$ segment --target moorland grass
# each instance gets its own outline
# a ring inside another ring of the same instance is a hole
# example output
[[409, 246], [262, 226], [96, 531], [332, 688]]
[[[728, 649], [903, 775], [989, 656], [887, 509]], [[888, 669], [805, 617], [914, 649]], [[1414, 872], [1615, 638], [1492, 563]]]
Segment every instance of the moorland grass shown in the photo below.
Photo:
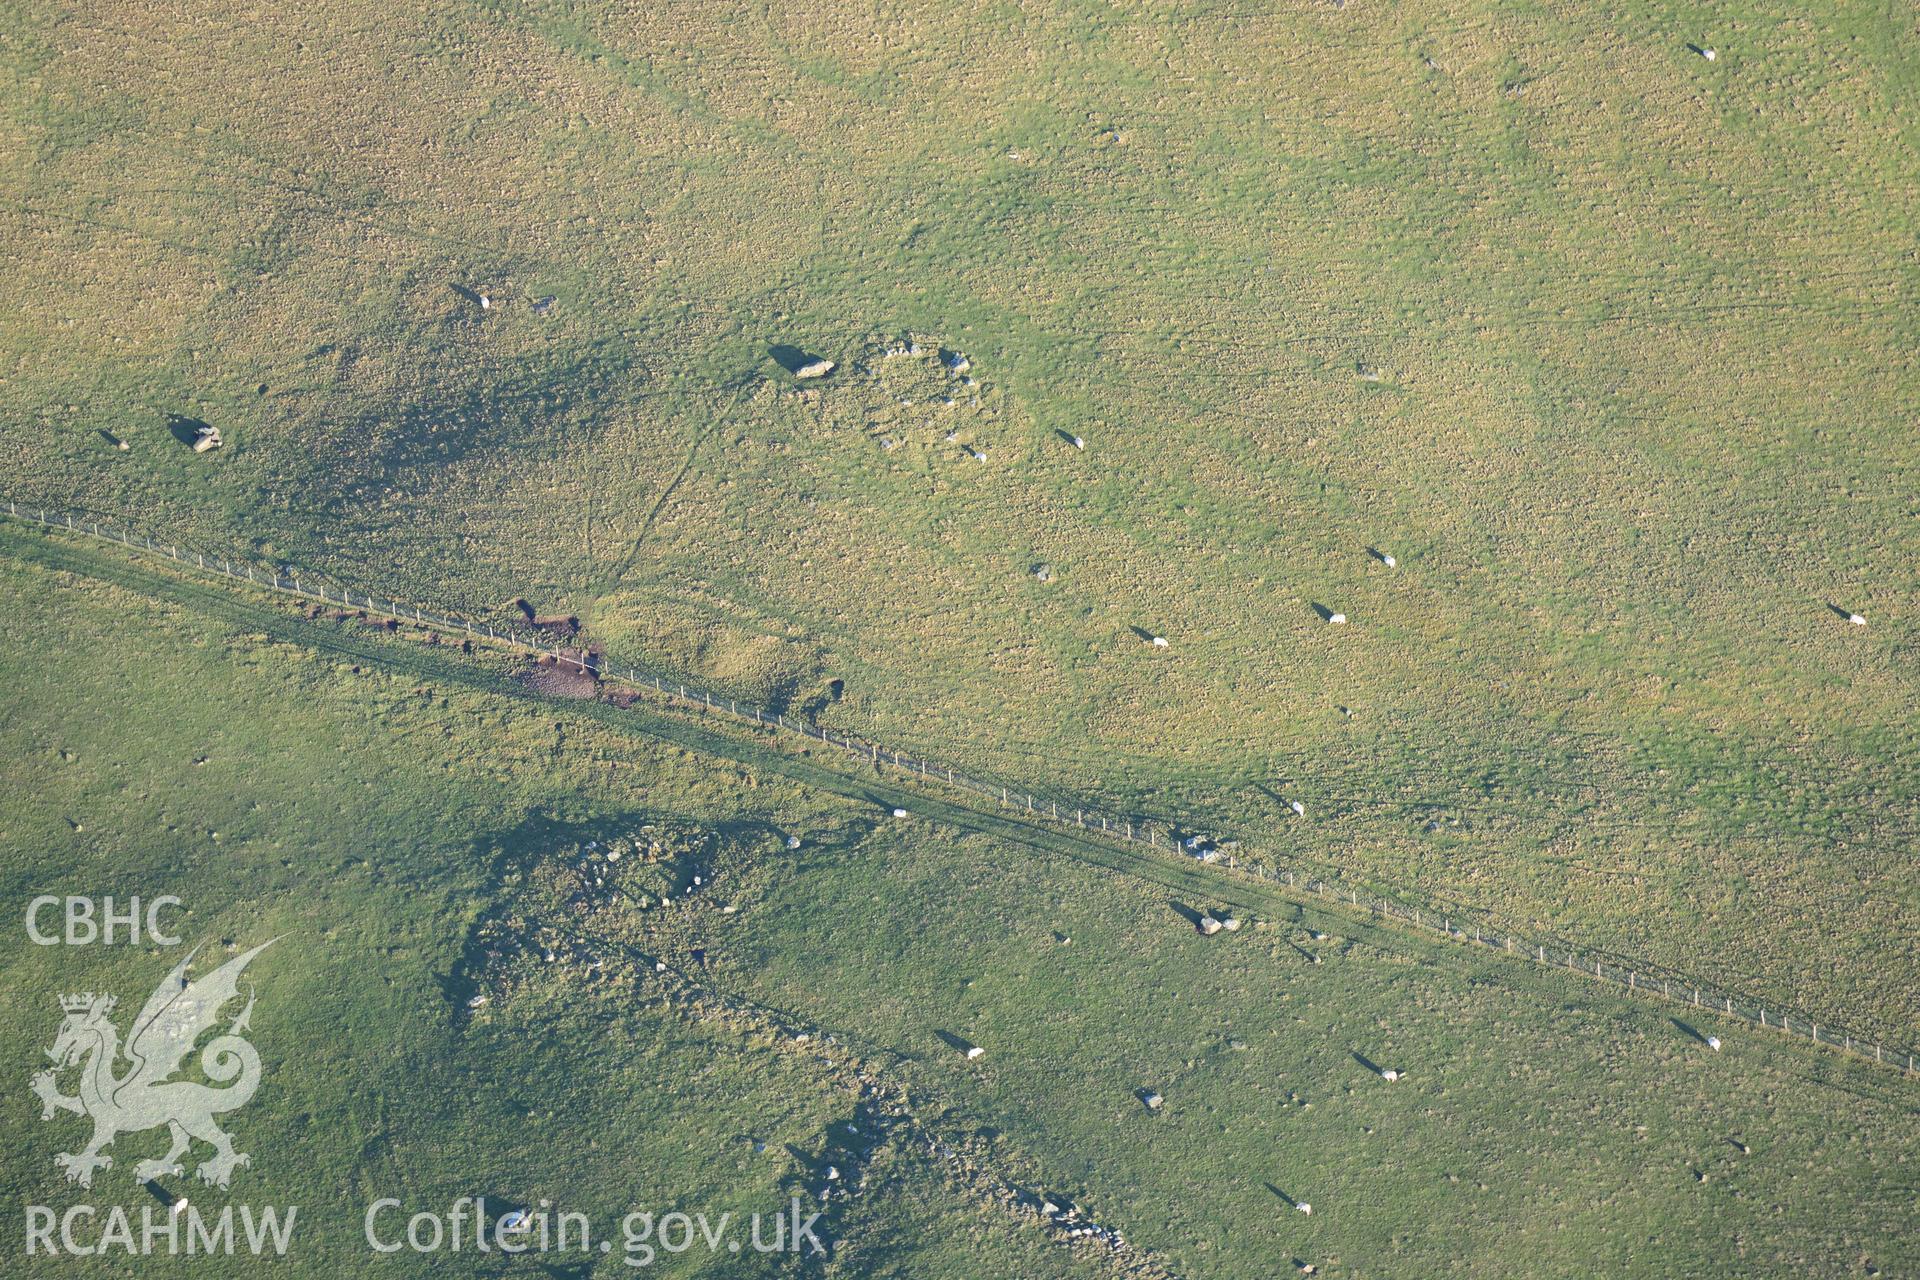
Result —
[[[1283, 903], [1251, 904], [1243, 931], [1202, 939], [1179, 909], [1212, 905], [1201, 884], [1160, 884], [949, 822], [935, 803], [893, 821], [885, 778], [830, 789], [808, 759], [669, 729], [666, 718], [513, 695], [509, 672], [154, 575], [138, 562], [63, 556], [59, 540], [15, 532], [6, 556], [4, 634], [11, 651], [113, 658], [119, 678], [83, 683], [59, 660], [24, 668], [5, 694], [25, 784], [5, 826], [11, 899], [45, 889], [148, 894], [187, 886], [194, 937], [286, 937], [260, 964], [254, 1038], [277, 1063], [261, 1096], [234, 1125], [257, 1156], [244, 1198], [309, 1204], [318, 1231], [296, 1274], [411, 1275], [406, 1258], [379, 1265], [358, 1248], [356, 1199], [391, 1193], [434, 1203], [478, 1187], [554, 1197], [601, 1214], [634, 1203], [752, 1208], [782, 1195], [855, 1105], [788, 1042], [695, 1018], [614, 958], [627, 945], [882, 1059], [923, 1122], [1078, 1204], [1185, 1275], [1242, 1275], [1311, 1260], [1323, 1274], [1801, 1274], [1839, 1267], [1910, 1268], [1911, 1089], [1867, 1064], [1700, 1019], [1727, 1047], [1714, 1055], [1661, 1005], [1623, 1001], [1585, 983]], [[668, 910], [595, 911], [567, 926], [610, 961], [598, 981], [571, 958], [469, 1012], [453, 979], [483, 918], [562, 912], [583, 845], [649, 825], [762, 833], [722, 841], [716, 893]], [[843, 1225], [859, 1274], [1065, 1274], [1073, 1265], [1030, 1227], [982, 1213], [905, 1143], [885, 1149]], [[129, 989], [167, 963], [165, 954], [33, 948], [13, 937], [7, 1023], [23, 1072], [58, 1015], [51, 994], [68, 988]], [[13, 1195], [64, 1204], [46, 1127], [24, 1106], [0, 1121]], [[970, 1063], [941, 1034], [986, 1047]], [[29, 1274], [86, 1272], [69, 1259]], [[1389, 1085], [1367, 1063], [1407, 1072]]]
[[[371, 579], [381, 591], [480, 611], [525, 594], [580, 613], [623, 652], [753, 693], [809, 698], [831, 676], [846, 682], [837, 722], [960, 765], [1103, 795], [1127, 810], [1188, 812], [1363, 874], [1476, 904], [1911, 1039], [1914, 762], [1909, 408], [1915, 397], [1913, 41], [1884, 7], [1635, 4], [1603, 12], [1443, 0], [1393, 7], [740, 8], [322, 3], [282, 12], [137, 0], [77, 24], [30, 2], [8, 24], [0, 231], [12, 268], [0, 282], [0, 436], [21, 496], [146, 516], [189, 536]], [[878, 345], [908, 331], [970, 354], [972, 389], [920, 362], [879, 360]], [[788, 342], [842, 361], [836, 376], [802, 394], [768, 354]], [[226, 447], [196, 458], [165, 432], [176, 412], [219, 424]], [[1306, 797], [1312, 820], [1285, 823], [1276, 791]], [[490, 289], [502, 305], [483, 316], [451, 286]], [[1168, 634], [1169, 653], [1141, 649], [1133, 627]]]

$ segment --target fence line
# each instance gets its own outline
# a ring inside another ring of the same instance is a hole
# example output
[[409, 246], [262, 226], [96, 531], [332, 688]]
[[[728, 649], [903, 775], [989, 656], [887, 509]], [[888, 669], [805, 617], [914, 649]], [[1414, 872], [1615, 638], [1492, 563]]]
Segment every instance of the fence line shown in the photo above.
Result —
[[7, 515], [51, 528], [86, 535], [269, 590], [350, 611], [358, 611], [528, 653], [632, 689], [643, 689], [838, 748], [867, 764], [890, 764], [925, 783], [940, 783], [994, 800], [997, 807], [1128, 845], [1138, 845], [1197, 862], [1225, 876], [1280, 888], [1294, 896], [1403, 925], [1468, 946], [1486, 949], [1613, 984], [1630, 993], [1654, 997], [1801, 1037], [1920, 1077], [1920, 1052], [1853, 1035], [1827, 1020], [1777, 1008], [1674, 974], [1581, 952], [1563, 941], [1527, 939], [1457, 906], [1437, 910], [1408, 895], [1242, 858], [1236, 845], [1223, 849], [1181, 841], [1179, 824], [1112, 814], [1002, 782], [984, 780], [878, 743], [772, 712], [637, 667], [612, 668], [526, 630], [503, 629], [335, 584], [322, 577], [207, 553], [68, 512], [26, 506], [5, 498]]

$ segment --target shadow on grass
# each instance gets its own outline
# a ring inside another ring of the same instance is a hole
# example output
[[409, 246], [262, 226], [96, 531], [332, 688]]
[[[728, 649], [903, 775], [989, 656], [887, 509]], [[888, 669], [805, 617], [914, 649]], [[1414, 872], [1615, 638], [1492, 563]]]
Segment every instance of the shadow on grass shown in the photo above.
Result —
[[976, 1047], [973, 1043], [946, 1030], [937, 1029], [932, 1033], [950, 1048], [964, 1056]]
[[1677, 1018], [1670, 1018], [1671, 1023], [1682, 1032], [1696, 1041], [1704, 1047], [1711, 1047], [1706, 1035], [1691, 1025]]
[[203, 433], [211, 430], [211, 426], [202, 420], [186, 415], [173, 413], [168, 415], [166, 422], [167, 429], [177, 442], [191, 447], [196, 444]]
[[790, 344], [778, 343], [768, 345], [768, 355], [784, 370], [790, 374], [797, 374], [802, 369], [822, 358]]

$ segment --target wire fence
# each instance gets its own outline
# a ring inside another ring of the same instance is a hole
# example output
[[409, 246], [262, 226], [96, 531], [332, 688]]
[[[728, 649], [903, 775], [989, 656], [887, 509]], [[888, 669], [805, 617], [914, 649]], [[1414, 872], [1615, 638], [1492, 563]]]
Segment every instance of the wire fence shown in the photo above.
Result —
[[608, 664], [602, 657], [566, 646], [534, 627], [501, 627], [344, 586], [313, 573], [212, 553], [71, 511], [56, 511], [5, 499], [7, 515], [46, 527], [85, 535], [288, 596], [534, 655], [606, 682], [655, 693], [833, 747], [866, 764], [888, 765], [924, 783], [936, 783], [991, 800], [997, 809], [1055, 825], [1076, 834], [1149, 849], [1235, 879], [1275, 887], [1293, 896], [1410, 927], [1417, 931], [1608, 983], [1631, 994], [1653, 997], [1832, 1047], [1920, 1078], [1920, 1052], [1854, 1034], [1824, 1019], [1742, 996], [1655, 966], [1641, 965], [1555, 939], [1525, 937], [1482, 912], [1456, 906], [1436, 907], [1398, 890], [1279, 865], [1263, 856], [1247, 857], [1235, 841], [1220, 846], [1181, 823], [1106, 812], [1079, 801], [990, 780], [850, 734], [719, 694], [660, 672]]

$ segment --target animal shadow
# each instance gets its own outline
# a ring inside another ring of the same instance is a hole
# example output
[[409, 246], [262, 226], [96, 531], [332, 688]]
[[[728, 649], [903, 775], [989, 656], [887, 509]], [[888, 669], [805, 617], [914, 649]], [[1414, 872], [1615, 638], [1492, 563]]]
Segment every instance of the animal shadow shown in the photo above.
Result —
[[197, 443], [202, 434], [211, 430], [211, 426], [202, 420], [186, 415], [173, 413], [168, 415], [166, 425], [171, 435], [180, 443], [191, 446]]
[[1173, 910], [1190, 924], [1198, 927], [1204, 915], [1195, 908], [1176, 900], [1169, 900], [1168, 904]]
[[1673, 1025], [1685, 1034], [1706, 1047], [1709, 1043], [1707, 1037], [1697, 1029], [1689, 1024], [1677, 1018], [1669, 1018]]

